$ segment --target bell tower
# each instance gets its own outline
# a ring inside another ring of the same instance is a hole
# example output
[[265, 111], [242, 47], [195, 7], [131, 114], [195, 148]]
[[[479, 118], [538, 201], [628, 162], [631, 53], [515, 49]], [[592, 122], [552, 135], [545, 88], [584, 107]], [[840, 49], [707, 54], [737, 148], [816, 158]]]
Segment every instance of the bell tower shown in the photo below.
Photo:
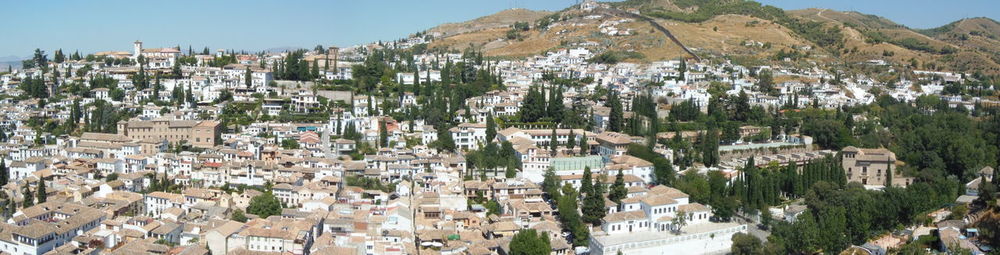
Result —
[[340, 48], [332, 46], [328, 48], [327, 55], [327, 59], [326, 61], [330, 62], [330, 58], [329, 55], [332, 54], [333, 56], [333, 66], [332, 64], [333, 69], [333, 73], [336, 74], [338, 73], [338, 63], [339, 53], [339, 49]]
[[133, 58], [139, 59], [138, 58], [142, 52], [142, 42], [138, 40], [134, 42], [134, 51]]

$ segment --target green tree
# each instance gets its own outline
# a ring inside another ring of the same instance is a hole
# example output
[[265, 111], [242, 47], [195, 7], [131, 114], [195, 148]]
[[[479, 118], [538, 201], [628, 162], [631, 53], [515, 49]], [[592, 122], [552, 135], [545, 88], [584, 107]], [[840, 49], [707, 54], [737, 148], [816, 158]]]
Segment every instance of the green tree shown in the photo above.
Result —
[[108, 182], [114, 181], [118, 179], [119, 177], [118, 173], [112, 173], [106, 176], [105, 177], [105, 181]]
[[718, 130], [713, 127], [709, 128], [702, 143], [702, 162], [707, 166], [714, 166], [719, 163], [719, 141]]
[[298, 149], [300, 148], [300, 144], [296, 140], [292, 139], [288, 138], [290, 139], [285, 139], [281, 141], [281, 147], [285, 149]]
[[382, 148], [386, 148], [389, 147], [388, 131], [387, 128], [385, 121], [380, 121], [379, 124], [379, 143]]
[[38, 185], [36, 196], [37, 203], [44, 203], [47, 201], [47, 197], [48, 195], [46, 189], [46, 184], [44, 179], [39, 179], [37, 186]]
[[495, 139], [497, 132], [497, 127], [493, 116], [491, 114], [487, 116], [486, 125], [486, 142], [491, 142]]
[[526, 123], [537, 122], [545, 116], [546, 112], [545, 98], [544, 94], [540, 92], [538, 86], [531, 86], [526, 96], [525, 97], [519, 113], [521, 121]]
[[10, 173], [5, 161], [5, 158], [1, 157], [0, 158], [0, 186], [4, 186], [8, 184], [10, 177]]
[[743, 233], [736, 233], [731, 238], [732, 242], [731, 251], [733, 255], [761, 255], [765, 254], [763, 250], [764, 247], [760, 239], [752, 235]]
[[680, 233], [682, 228], [688, 224], [687, 220], [691, 215], [691, 213], [687, 213], [683, 211], [678, 211], [675, 216], [671, 221], [671, 225], [674, 229], [674, 231]]
[[558, 147], [558, 143], [556, 130], [555, 127], [553, 127], [550, 138], [549, 147], [551, 156], [555, 156], [556, 155]]
[[609, 120], [607, 129], [614, 132], [622, 132], [624, 125], [624, 112], [623, 107], [618, 94], [616, 93], [611, 93], [607, 102], [606, 106], [610, 108]]
[[[607, 213], [607, 209], [605, 208], [604, 191], [604, 186], [601, 180], [598, 180], [594, 186], [592, 192], [587, 193], [584, 199], [582, 208], [581, 209], [584, 222], [597, 226], [601, 225], [601, 221]], [[603, 179], [604, 176], [602, 175], [599, 179]]]
[[758, 78], [757, 89], [758, 91], [772, 95], [776, 95], [778, 91], [775, 88], [772, 74], [770, 70], [762, 70], [757, 73]]
[[563, 103], [563, 97], [561, 88], [554, 88], [549, 90], [550, 98], [548, 101], [547, 108], [546, 112], [548, 117], [552, 119], [552, 121], [558, 123], [562, 122], [562, 119], [565, 111], [565, 107]]
[[247, 212], [258, 216], [261, 218], [266, 218], [273, 215], [280, 215], [283, 207], [279, 199], [273, 195], [271, 191], [268, 191], [263, 194], [256, 196], [252, 198], [248, 207], [247, 208]]
[[59, 63], [63, 63], [65, 60], [66, 59], [62, 49], [59, 49], [55, 51], [54, 58], [54, 62]]
[[544, 233], [538, 233], [533, 229], [523, 229], [513, 236], [509, 245], [510, 255], [541, 255], [550, 254], [552, 251], [550, 242], [548, 236]]
[[243, 210], [239, 209], [235, 209], [230, 217], [230, 220], [246, 223], [248, 219]]
[[450, 132], [448, 130], [448, 126], [442, 125], [437, 128], [438, 135], [438, 139], [431, 144], [431, 147], [442, 151], [446, 151], [453, 152], [456, 150], [456, 146]]
[[592, 172], [589, 166], [584, 169], [582, 178], [581, 182], [580, 193], [585, 194], [589, 194], [594, 192], [594, 185], [592, 179]]
[[621, 204], [621, 200], [627, 196], [627, 189], [624, 184], [624, 178], [623, 171], [618, 171], [614, 182], [611, 187], [607, 198], [616, 203]]
[[548, 167], [544, 174], [544, 178], [542, 183], [542, 187], [543, 191], [547, 193], [552, 200], [557, 200], [560, 194], [559, 189], [560, 178], [555, 174], [554, 168]]
[[576, 145], [575, 135], [572, 129], [570, 129], [570, 131], [566, 145], [567, 147], [567, 149], [572, 150]]
[[33, 194], [30, 189], [30, 185], [25, 184], [22, 193], [23, 200], [22, 203], [22, 208], [26, 208], [30, 207], [34, 205], [34, 200], [35, 198], [31, 195]]
[[559, 218], [565, 230], [573, 234], [573, 238], [572, 242], [576, 245], [586, 245], [589, 237], [589, 234], [586, 228], [583, 224], [578, 208], [578, 199], [579, 193], [568, 183], [561, 188], [563, 194], [558, 198], [557, 209], [559, 213]]
[[252, 86], [252, 75], [253, 73], [251, 69], [250, 69], [248, 65], [245, 70], [244, 77], [244, 85], [249, 88], [250, 87]]
[[505, 172], [505, 177], [508, 178], [515, 178], [517, 173], [516, 168], [512, 165], [514, 164], [508, 164], [506, 169]]
[[589, 155], [590, 145], [589, 147], [588, 139], [585, 131], [579, 142], [580, 152], [580, 154], [584, 156]]

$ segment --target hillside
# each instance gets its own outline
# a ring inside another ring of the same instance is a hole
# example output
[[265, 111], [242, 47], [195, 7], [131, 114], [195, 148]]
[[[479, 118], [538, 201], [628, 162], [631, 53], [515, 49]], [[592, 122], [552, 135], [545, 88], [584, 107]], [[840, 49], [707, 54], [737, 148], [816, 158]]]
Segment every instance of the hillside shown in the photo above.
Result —
[[[772, 61], [789, 61], [806, 65], [812, 62], [835, 65], [863, 62], [875, 59], [919, 69], [946, 70], [1000, 74], [1000, 23], [986, 18], [964, 19], [935, 29], [921, 30], [911, 29], [882, 17], [854, 12], [843, 12], [824, 9], [784, 10], [750, 1], [692, 0], [631, 0], [623, 2], [602, 3], [603, 8], [585, 11], [575, 6], [555, 13], [523, 10], [509, 10], [463, 23], [446, 24], [427, 31], [445, 34], [430, 46], [460, 50], [470, 47], [481, 49], [489, 56], [528, 56], [562, 48], [585, 47], [601, 52], [608, 50], [639, 52], [642, 57], [636, 61], [653, 61], [689, 57], [682, 48], [646, 21], [625, 15], [621, 11], [637, 12], [668, 30], [683, 45], [702, 58], [727, 58], [759, 65]], [[526, 22], [532, 26], [527, 31], [511, 31], [514, 22]]]
[[519, 9], [507, 9], [494, 14], [459, 23], [446, 23], [427, 30], [430, 33], [440, 33], [444, 36], [448, 36], [485, 30], [506, 27], [510, 26], [517, 22], [532, 22], [552, 13], [545, 11], [537, 11], [517, 8]]
[[804, 19], [844, 26], [846, 31], [845, 46], [852, 52], [845, 54], [845, 58], [856, 60], [879, 58], [898, 63], [916, 62], [918, 68], [966, 71], [979, 71], [995, 74], [1000, 72], [1000, 44], [995, 33], [1000, 31], [1000, 24], [986, 18], [964, 19], [935, 29], [923, 30], [914, 30], [881, 17], [854, 12], [842, 12], [824, 9], [807, 9], [803, 10], [788, 11], [791, 15]]

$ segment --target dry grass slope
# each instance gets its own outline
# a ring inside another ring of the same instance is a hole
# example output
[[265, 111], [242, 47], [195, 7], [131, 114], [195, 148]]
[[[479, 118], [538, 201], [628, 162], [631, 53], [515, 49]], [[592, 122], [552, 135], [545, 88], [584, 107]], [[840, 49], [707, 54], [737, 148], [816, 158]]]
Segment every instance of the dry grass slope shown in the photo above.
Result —
[[[772, 21], [741, 15], [720, 15], [703, 22], [691, 23], [659, 19], [658, 23], [671, 31], [681, 42], [700, 56], [739, 56], [765, 60], [770, 59], [780, 50], [801, 49], [805, 46], [812, 47], [808, 59], [823, 62], [858, 62], [880, 59], [895, 63], [908, 64], [915, 61], [920, 69], [934, 69], [958, 71], [981, 71], [992, 74], [1000, 74], [1000, 23], [986, 18], [964, 19], [931, 31], [917, 31], [881, 17], [854, 12], [843, 12], [825, 9], [786, 10], [790, 16], [810, 21], [821, 22], [842, 28], [844, 46], [834, 57], [786, 27]], [[471, 47], [482, 48], [487, 55], [519, 57], [534, 55], [584, 42], [599, 45], [591, 48], [600, 51], [609, 49], [640, 52], [646, 57], [641, 61], [656, 61], [685, 57], [685, 52], [645, 22], [637, 21], [617, 25], [620, 30], [630, 29], [634, 34], [626, 36], [612, 36], [601, 33], [599, 25], [605, 21], [622, 19], [618, 17], [604, 17], [595, 20], [581, 18], [590, 14], [572, 8], [558, 13], [569, 20], [555, 22], [548, 30], [540, 31], [535, 29], [522, 33], [523, 39], [509, 40], [504, 37], [511, 24], [521, 21], [531, 23], [552, 13], [518, 9], [506, 10], [496, 14], [461, 23], [445, 24], [427, 31], [444, 33], [445, 37], [432, 43], [431, 48], [444, 47], [461, 50]], [[670, 0], [650, 0], [659, 8], [667, 10], [681, 10]], [[925, 45], [929, 51], [903, 47], [898, 41], [906, 39]], [[871, 42], [872, 32], [881, 33], [889, 42]], [[943, 48], [958, 49], [951, 53], [940, 53]]]

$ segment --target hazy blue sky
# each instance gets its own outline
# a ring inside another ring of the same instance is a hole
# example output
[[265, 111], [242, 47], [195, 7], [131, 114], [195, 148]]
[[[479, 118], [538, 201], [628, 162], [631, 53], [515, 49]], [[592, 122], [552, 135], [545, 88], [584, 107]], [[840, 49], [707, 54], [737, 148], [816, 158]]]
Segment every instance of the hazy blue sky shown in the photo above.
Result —
[[[575, 4], [576, 0], [344, 0], [320, 1], [316, 0], [284, 1], [271, 0], [147, 1], [123, 0], [99, 1], [46, 1], [0, 0], [0, 58], [7, 56], [29, 57], [34, 48], [41, 48], [50, 54], [59, 47], [68, 52], [79, 50], [84, 53], [107, 50], [131, 50], [131, 41], [142, 40], [147, 47], [193, 46], [196, 50], [204, 47], [255, 50], [285, 46], [311, 47], [318, 44], [344, 46], [378, 40], [390, 40], [446, 22], [459, 22], [514, 7], [547, 10], [559, 10]], [[964, 17], [987, 16], [1000, 20], [1000, 4], [993, 0], [776, 0], [761, 0], [765, 3], [788, 9], [816, 7], [858, 11], [884, 16], [909, 26], [921, 28], [934, 27]]]

